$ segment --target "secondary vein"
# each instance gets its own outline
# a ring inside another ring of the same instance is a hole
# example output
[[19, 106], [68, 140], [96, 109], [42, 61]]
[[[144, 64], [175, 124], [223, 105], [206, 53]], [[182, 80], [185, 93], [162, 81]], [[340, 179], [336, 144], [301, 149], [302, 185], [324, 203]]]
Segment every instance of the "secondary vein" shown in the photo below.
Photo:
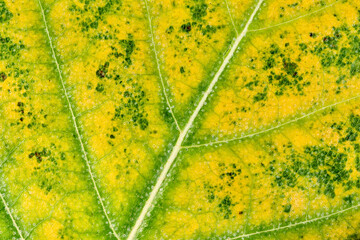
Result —
[[277, 27], [287, 24], [305, 17], [310, 16], [314, 14], [322, 11], [328, 8], [333, 6], [340, 1], [338, 0], [326, 6], [316, 10], [303, 15], [297, 17], [284, 22], [279, 23], [277, 24], [262, 28], [256, 29], [250, 29], [249, 32], [254, 32], [266, 30]]
[[149, 25], [151, 38], [151, 42], [153, 47], [153, 50], [155, 57], [157, 68], [157, 69], [161, 83], [164, 96], [168, 107], [174, 121], [179, 132], [180, 131], [181, 131], [180, 127], [171, 106], [168, 96], [166, 92], [165, 83], [162, 74], [160, 66], [160, 62], [158, 57], [158, 53], [156, 49], [152, 24], [152, 20], [151, 19], [149, 5], [147, 0], [144, 0], [146, 8]]
[[80, 144], [81, 150], [83, 154], [83, 157], [86, 163], [87, 169], [89, 173], [94, 188], [102, 209], [109, 225], [112, 232], [116, 238], [116, 239], [120, 240], [119, 236], [116, 232], [114, 227], [109, 217], [104, 204], [96, 183], [93, 172], [92, 172], [89, 160], [88, 159], [88, 155], [85, 149], [80, 132], [76, 119], [73, 108], [70, 101], [69, 95], [67, 91], [60, 67], [54, 48], [50, 34], [43, 6], [40, 0], [38, 0], [39, 5], [41, 10], [41, 14], [44, 22], [45, 27], [45, 31], [47, 35], [53, 58], [56, 65], [57, 70], [61, 83], [65, 98], [67, 102], [69, 111], [70, 111], [77, 138]]
[[4, 207], [12, 222], [12, 223], [20, 237], [21, 240], [25, 240], [20, 229], [15, 220], [5, 199], [4, 198], [2, 193], [0, 193], [0, 197], [3, 203]]
[[249, 134], [236, 138], [227, 139], [223, 140], [210, 142], [201, 144], [185, 146], [181, 147], [187, 149], [191, 148], [195, 148], [211, 146], [218, 144], [224, 144], [249, 138], [257, 136], [261, 134], [267, 133], [280, 128], [307, 118], [315, 114], [328, 109], [332, 107], [336, 107], [338, 105], [343, 104], [356, 99], [360, 98], [360, 95], [356, 95], [356, 96], [328, 105], [325, 106], [315, 110], [296, 118], [290, 120], [278, 125], [259, 131]]
[[235, 32], [236, 32], [237, 37], [238, 35], [239, 34], [237, 29], [232, 15], [230, 9], [228, 2], [228, 0], [225, 0], [225, 2], [229, 16], [233, 27]]
[[228, 238], [228, 240], [233, 240], [243, 238], [241, 239], [246, 238], [256, 235], [272, 232], [290, 228], [295, 227], [300, 225], [304, 225], [309, 223], [318, 221], [324, 219], [332, 217], [360, 207], [360, 204], [358, 204], [351, 207], [340, 210], [333, 213], [322, 216], [315, 218], [307, 220], [300, 222], [290, 224], [283, 226], [279, 226], [279, 227], [261, 231], [251, 233], [238, 236], [232, 238]]

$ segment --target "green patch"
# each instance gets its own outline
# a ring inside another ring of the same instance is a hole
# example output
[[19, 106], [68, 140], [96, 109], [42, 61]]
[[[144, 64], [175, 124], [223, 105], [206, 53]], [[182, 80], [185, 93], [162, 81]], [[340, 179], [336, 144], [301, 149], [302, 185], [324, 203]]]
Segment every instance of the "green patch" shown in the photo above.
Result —
[[102, 92], [104, 91], [104, 85], [102, 83], [98, 83], [95, 89], [96, 91], [101, 93]]
[[323, 38], [323, 43], [330, 49], [337, 49], [338, 47], [338, 40], [336, 39], [339, 39], [333, 36], [327, 36]]
[[231, 208], [231, 206], [235, 206], [234, 205], [232, 202], [232, 198], [231, 200], [230, 196], [225, 196], [225, 198], [223, 198], [218, 206], [220, 208], [220, 212], [224, 214], [224, 219], [229, 219], [232, 213]]
[[145, 104], [148, 100], [145, 93], [139, 85], [131, 79], [128, 79], [126, 84], [122, 92], [123, 97], [120, 100], [122, 103], [115, 108], [115, 114], [112, 120], [120, 120], [124, 124], [130, 124], [136, 127], [140, 127], [141, 131], [147, 129], [149, 123], [147, 119], [148, 113], [145, 112], [144, 107]]
[[[296, 187], [300, 189], [306, 189], [308, 185], [302, 185], [303, 181], [299, 182], [298, 177], [306, 178], [311, 182], [313, 182], [312, 187], [317, 189], [317, 191], [322, 193], [328, 197], [333, 198], [336, 196], [335, 189], [337, 185], [342, 185], [348, 190], [359, 184], [349, 177], [352, 171], [353, 170], [346, 168], [350, 153], [341, 151], [337, 146], [330, 145], [320, 146], [306, 146], [302, 152], [295, 151], [290, 145], [289, 152], [284, 151], [286, 154], [287, 163], [282, 165], [280, 171], [276, 171], [275, 161], [272, 161], [268, 169], [270, 174], [273, 175], [273, 180], [276, 185], [283, 188], [288, 187]], [[336, 127], [342, 124], [332, 124], [331, 128], [339, 134], [345, 136], [338, 142], [354, 142], [358, 133], [354, 129], [358, 123], [356, 117], [350, 114], [349, 118], [351, 127], [347, 128], [340, 127]], [[360, 162], [359, 157], [356, 157], [355, 164], [359, 172], [360, 170]], [[359, 144], [353, 144], [355, 153], [356, 152]]]
[[[321, 39], [321, 41], [317, 42], [310, 52], [320, 57], [321, 64], [324, 68], [328, 68], [334, 66], [348, 70], [347, 78], [354, 76], [360, 73], [360, 59], [358, 55], [360, 51], [360, 40], [357, 34], [352, 31], [349, 26], [344, 25], [337, 28], [333, 28], [332, 34], [326, 36]], [[339, 49], [339, 42], [345, 35], [347, 39], [347, 44]], [[345, 85], [347, 81], [336, 82]], [[356, 23], [350, 27], [355, 28], [356, 28]], [[337, 93], [339, 92], [339, 89], [336, 89]]]
[[273, 57], [269, 57], [265, 60], [265, 64], [263, 68], [265, 70], [271, 69], [272, 68], [276, 65], [275, 60]]
[[206, 24], [205, 28], [202, 28], [202, 33], [203, 35], [207, 35], [209, 36], [215, 33], [217, 29], [215, 26], [207, 25]]
[[188, 33], [192, 30], [192, 26], [190, 22], [187, 23], [182, 25], [181, 26], [181, 30], [184, 32]]
[[180, 67], [180, 72], [181, 74], [185, 73], [185, 70], [183, 66]]
[[290, 204], [286, 204], [284, 207], [284, 211], [285, 213], [289, 213], [291, 210], [292, 205]]
[[304, 51], [308, 48], [306, 44], [302, 43], [300, 43], [299, 46], [302, 51]]
[[132, 39], [131, 41], [132, 36], [130, 35], [128, 40], [120, 40], [120, 44], [125, 50], [125, 55], [124, 62], [125, 66], [129, 66], [132, 65], [132, 61], [131, 58], [130, 58], [135, 48], [135, 43]]
[[233, 186], [234, 182], [235, 182], [236, 178], [242, 177], [242, 169], [238, 167], [235, 163], [232, 164], [218, 163], [220, 170], [219, 179], [222, 181], [218, 184], [212, 185], [208, 183], [204, 183], [204, 187], [207, 192], [207, 199], [209, 203], [218, 202], [219, 212], [223, 215], [224, 219], [229, 219], [232, 214], [231, 207], [236, 205], [233, 199], [229, 196], [224, 196], [226, 197], [221, 196], [217, 193], [222, 191], [225, 186], [229, 187]]
[[109, 66], [109, 62], [107, 62], [103, 65], [100, 65], [99, 69], [96, 72], [96, 76], [101, 79], [105, 78], [106, 75], [108, 71]]
[[[82, 32], [88, 33], [92, 30], [97, 30], [100, 22], [105, 23], [104, 16], [108, 13], [117, 10], [119, 10], [122, 5], [122, 1], [118, 0], [114, 0], [106, 1], [103, 6], [98, 6], [97, 1], [91, 0], [85, 0], [83, 6], [79, 6], [75, 4], [73, 4], [69, 7], [69, 11], [73, 13], [76, 17], [75, 18], [78, 22], [81, 27]], [[78, 17], [82, 15], [82, 18]], [[96, 35], [92, 37], [96, 37]]]
[[360, 172], [360, 156], [356, 156], [355, 161], [355, 166], [356, 170]]
[[12, 57], [19, 57], [20, 55], [20, 50], [24, 49], [26, 47], [21, 42], [17, 43], [12, 42], [12, 40], [8, 37], [2, 37], [0, 34], [0, 60], [6, 60]]
[[193, 19], [196, 20], [203, 20], [201, 19], [207, 15], [208, 4], [201, 2], [200, 3], [196, 3], [195, 5], [190, 7], [190, 11]]
[[4, 72], [0, 72], [0, 82], [4, 82], [7, 78], [7, 76]]
[[254, 86], [255, 87], [259, 85], [259, 81], [257, 80], [249, 82], [246, 84], [245, 83], [245, 87], [249, 89], [250, 90], [254, 90]]
[[350, 119], [350, 123], [351, 127], [353, 127], [355, 130], [360, 132], [360, 117], [357, 115], [351, 114], [349, 118]]
[[288, 75], [292, 77], [296, 77], [298, 75], [297, 70], [298, 72], [298, 65], [294, 62], [293, 62], [289, 59], [283, 59], [283, 66], [284, 70]]
[[[304, 77], [298, 73], [299, 67], [297, 63], [289, 57], [287, 53], [287, 49], [282, 50], [275, 44], [271, 44], [270, 48], [264, 52], [262, 58], [264, 62], [263, 70], [270, 70], [268, 77], [268, 83], [275, 87], [275, 95], [280, 96], [285, 94], [300, 95], [305, 95], [304, 88], [310, 85], [310, 81], [304, 81]], [[276, 66], [281, 64], [281, 72], [272, 69], [276, 67]], [[289, 46], [289, 43], [285, 43], [285, 47]]]
[[13, 16], [13, 14], [8, 10], [4, 1], [0, 1], [0, 23], [6, 22], [10, 20]]
[[277, 185], [277, 186], [282, 187], [288, 186], [289, 187], [295, 187], [296, 185], [296, 176], [295, 172], [288, 168], [285, 169], [285, 170], [281, 172], [282, 173], [278, 175], [275, 177], [275, 181]]
[[352, 76], [356, 75], [360, 73], [360, 59], [358, 58], [356, 59], [355, 59], [353, 63], [351, 65], [350, 71], [350, 75]]
[[256, 102], [263, 101], [267, 99], [267, 91], [265, 88], [263, 92], [259, 92], [253, 97], [253, 101], [254, 103]]
[[335, 190], [334, 185], [330, 184], [329, 184], [325, 187], [324, 194], [330, 198], [334, 198], [335, 196]]
[[340, 144], [342, 142], [349, 141], [353, 142], [357, 140], [358, 134], [359, 133], [355, 132], [353, 128], [348, 128], [345, 133], [346, 133], [345, 137], [344, 137], [339, 140]]
[[52, 142], [49, 147], [44, 147], [40, 150], [35, 150], [28, 154], [28, 158], [32, 161], [37, 161], [33, 171], [32, 176], [35, 177], [37, 184], [41, 189], [45, 190], [45, 193], [49, 193], [50, 191], [55, 190], [61, 187], [61, 172], [58, 166], [61, 162], [65, 160], [65, 154], [62, 152], [56, 152], [56, 145]]
[[170, 34], [174, 31], [174, 27], [173, 26], [169, 26], [166, 30], [167, 35], [168, 34]]
[[360, 234], [359, 233], [355, 233], [353, 234], [352, 234], [348, 236], [347, 236], [345, 240], [359, 240], [360, 238]]
[[337, 62], [336, 60], [336, 65], [340, 67], [344, 67], [349, 64], [349, 61], [351, 57], [351, 49], [344, 47], [342, 48], [341, 48], [339, 52]]

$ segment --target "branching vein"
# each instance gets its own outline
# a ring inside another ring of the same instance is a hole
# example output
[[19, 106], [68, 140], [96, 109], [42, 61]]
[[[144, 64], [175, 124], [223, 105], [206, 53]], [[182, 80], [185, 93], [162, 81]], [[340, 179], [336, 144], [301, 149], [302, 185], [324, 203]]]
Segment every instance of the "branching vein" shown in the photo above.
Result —
[[40, 0], [38, 0], [39, 5], [41, 10], [41, 12], [45, 27], [45, 31], [47, 35], [52, 53], [52, 56], [56, 65], [57, 70], [61, 83], [65, 98], [67, 102], [69, 111], [70, 111], [73, 122], [73, 125], [75, 129], [77, 138], [80, 144], [81, 150], [83, 154], [83, 157], [86, 163], [89, 174], [98, 199], [105, 216], [110, 227], [112, 232], [116, 238], [116, 239], [120, 240], [120, 238], [116, 232], [114, 227], [109, 217], [105, 207], [94, 177], [94, 175], [91, 169], [90, 163], [88, 157], [88, 155], [85, 149], [78, 125], [73, 108], [71, 104], [68, 92], [66, 88], [65, 84], [60, 67], [55, 51], [50, 34], [43, 6]]
[[346, 212], [351, 210], [358, 209], [356, 208], [360, 207], [360, 204], [359, 204], [340, 210], [333, 213], [322, 216], [304, 221], [299, 222], [290, 224], [284, 226], [280, 226], [275, 228], [270, 229], [246, 234], [231, 238], [228, 238], [228, 240], [233, 240], [243, 238], [247, 238], [256, 235], [264, 234], [282, 230], [287, 229], [298, 226], [302, 225], [306, 225], [306, 224], [318, 221], [332, 217]]
[[225, 2], [229, 16], [233, 27], [235, 32], [236, 32], [237, 37], [239, 34], [236, 27], [233, 17], [231, 13], [230, 8], [228, 2], [228, 0], [225, 0]]
[[326, 6], [314, 11], [308, 13], [297, 17], [284, 22], [279, 23], [274, 25], [262, 28], [256, 29], [250, 29], [249, 32], [254, 32], [266, 30], [280, 26], [284, 25], [288, 23], [290, 23], [297, 20], [314, 14], [322, 11], [326, 9], [331, 7], [339, 1], [336, 1]]
[[24, 238], [20, 229], [16, 222], [14, 217], [11, 212], [9, 207], [2, 193], [0, 193], [0, 197], [4, 206], [4, 207], [12, 222], [12, 223], [20, 237], [21, 240], [25, 240], [25, 238]]
[[151, 41], [153, 48], [153, 50], [155, 57], [157, 68], [157, 69], [161, 83], [164, 96], [168, 107], [174, 121], [178, 130], [181, 131], [180, 127], [177, 120], [175, 116], [168, 96], [166, 92], [166, 90], [165, 83], [163, 78], [162, 73], [160, 66], [160, 62], [158, 57], [158, 53], [156, 47], [156, 43], [155, 43], [153, 30], [151, 17], [150, 12], [149, 5], [147, 0], [144, 0], [146, 8], [149, 25], [151, 37]]
[[185, 146], [182, 146], [182, 148], [196, 148], [210, 146], [218, 144], [224, 144], [229, 143], [235, 141], [237, 141], [252, 137], [262, 134], [267, 133], [285, 126], [299, 121], [306, 118], [311, 116], [317, 113], [344, 103], [360, 98], [360, 94], [351, 98], [328, 105], [303, 115], [299, 117], [295, 118], [283, 123], [267, 129], [249, 134], [236, 138], [228, 139], [217, 141], [210, 142], [201, 144]]
[[241, 41], [246, 35], [248, 31], [249, 26], [253, 21], [256, 14], [259, 10], [264, 0], [259, 0], [256, 6], [244, 28], [240, 35], [236, 39], [234, 43], [226, 57], [223, 61], [219, 69], [216, 73], [210, 84], [197, 105], [196, 108], [189, 119], [183, 130], [181, 131], [176, 143], [170, 155], [165, 164], [163, 169], [144, 206], [137, 220], [128, 237], [128, 240], [132, 240], [135, 239], [137, 233], [146, 216], [153, 204], [153, 202], [159, 191], [161, 186], [167, 175], [172, 165], [178, 154], [181, 149], [182, 144], [186, 136], [193, 124], [200, 111], [211, 93], [215, 85], [219, 79], [226, 67], [229, 63]]

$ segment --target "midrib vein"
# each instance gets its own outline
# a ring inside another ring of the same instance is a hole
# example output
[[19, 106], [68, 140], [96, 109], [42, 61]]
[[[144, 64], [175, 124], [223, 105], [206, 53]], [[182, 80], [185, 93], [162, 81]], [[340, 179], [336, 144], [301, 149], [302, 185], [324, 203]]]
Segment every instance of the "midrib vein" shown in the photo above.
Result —
[[203, 95], [200, 101], [185, 126], [180, 132], [179, 136], [173, 149], [169, 157], [166, 162], [160, 175], [148, 198], [127, 239], [131, 240], [135, 239], [137, 233], [146, 216], [153, 204], [153, 202], [161, 187], [174, 161], [178, 154], [181, 149], [182, 144], [186, 136], [207, 99], [211, 93], [215, 85], [231, 59], [240, 43], [247, 33], [248, 29], [254, 18], [256, 14], [259, 10], [261, 5], [264, 0], [259, 0], [256, 6], [244, 28], [240, 35], [236, 39], [234, 43], [226, 57], [223, 61], [219, 69], [212, 80], [206, 91]]
[[21, 240], [25, 240], [25, 238], [24, 238], [20, 229], [16, 222], [14, 217], [11, 212], [9, 207], [2, 193], [0, 193], [0, 197], [3, 204], [6, 212], [9, 216], [12, 222], [12, 223], [20, 237]]
[[180, 127], [171, 106], [168, 96], [166, 92], [165, 83], [163, 78], [162, 73], [160, 66], [160, 62], [158, 57], [158, 53], [156, 49], [156, 45], [155, 43], [153, 30], [151, 17], [150, 12], [149, 5], [147, 0], [144, 0], [145, 5], [146, 9], [149, 26], [151, 39], [151, 43], [153, 48], [154, 55], [155, 57], [158, 74], [161, 82], [163, 93], [164, 96], [168, 107], [174, 121], [179, 132], [180, 131], [181, 131]]
[[69, 95], [67, 91], [60, 67], [55, 51], [50, 34], [43, 6], [40, 0], [38, 0], [39, 5], [41, 10], [41, 14], [44, 22], [45, 30], [49, 41], [50, 49], [51, 47], [52, 56], [56, 65], [57, 70], [61, 83], [65, 98], [67, 102], [69, 111], [70, 111], [77, 138], [80, 144], [81, 149], [91, 180], [102, 209], [106, 218], [110, 228], [116, 239], [120, 240], [120, 238], [116, 232], [114, 227], [109, 217], [105, 207], [101, 196], [96, 183], [93, 172], [92, 172], [88, 158], [88, 155], [85, 149], [80, 132], [72, 106], [70, 100]]

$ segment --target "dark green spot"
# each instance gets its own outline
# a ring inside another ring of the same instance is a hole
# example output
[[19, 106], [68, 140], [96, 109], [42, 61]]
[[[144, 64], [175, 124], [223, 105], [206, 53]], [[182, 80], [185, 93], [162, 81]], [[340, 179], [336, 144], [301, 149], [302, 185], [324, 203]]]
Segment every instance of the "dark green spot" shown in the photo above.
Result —
[[109, 62], [106, 62], [104, 65], [100, 65], [99, 69], [96, 72], [97, 77], [101, 78], [99, 79], [105, 78], [106, 74], [108, 71], [109, 66]]
[[286, 204], [284, 207], [284, 211], [285, 213], [289, 213], [291, 210], [292, 205], [290, 204]]
[[0, 72], [0, 82], [4, 82], [7, 78], [7, 76], [4, 72]]
[[103, 92], [104, 90], [104, 85], [102, 83], [98, 83], [95, 89], [95, 90], [99, 92]]
[[187, 32], [187, 33], [191, 31], [192, 27], [190, 22], [187, 23], [182, 25], [181, 24], [181, 29], [183, 32]]
[[180, 68], [180, 72], [181, 74], [185, 73], [184, 67], [182, 65]]

